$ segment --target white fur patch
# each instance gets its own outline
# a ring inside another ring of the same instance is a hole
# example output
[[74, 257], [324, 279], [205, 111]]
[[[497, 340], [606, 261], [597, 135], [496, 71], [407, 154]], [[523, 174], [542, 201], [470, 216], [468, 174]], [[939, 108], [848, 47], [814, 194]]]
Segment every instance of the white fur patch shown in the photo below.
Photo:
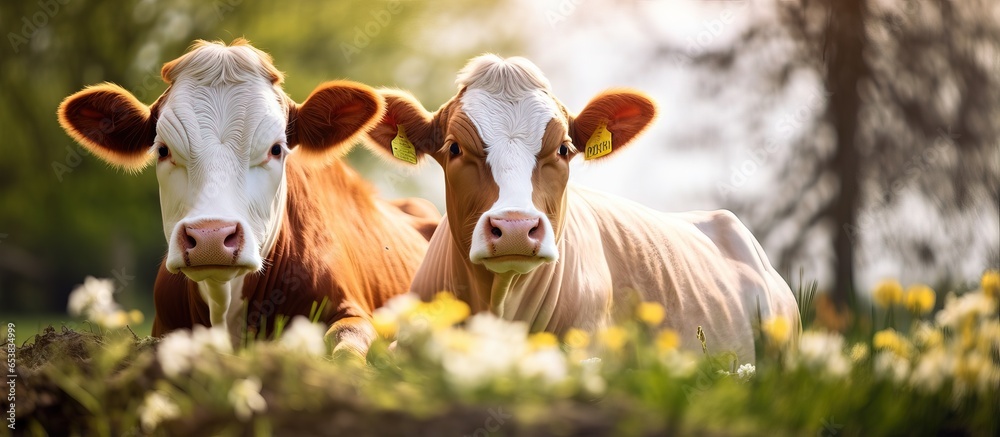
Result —
[[[281, 144], [286, 156], [285, 136], [286, 116], [279, 91], [267, 76], [261, 60], [247, 58], [254, 54], [245, 47], [224, 47], [212, 45], [200, 48], [171, 72], [172, 84], [157, 121], [155, 147], [164, 144], [170, 149], [172, 158], [158, 162], [157, 168], [164, 233], [168, 243], [167, 268], [172, 272], [182, 271], [186, 264], [177, 238], [185, 226], [208, 220], [222, 220], [240, 223], [244, 234], [244, 244], [235, 263], [243, 269], [184, 272], [193, 280], [197, 281], [210, 309], [213, 323], [224, 323], [232, 305], [243, 305], [238, 299], [233, 299], [228, 290], [241, 288], [241, 284], [231, 287], [233, 281], [242, 281], [245, 273], [263, 268], [263, 261], [276, 241], [287, 198], [284, 159], [270, 156], [269, 151], [274, 144]], [[215, 284], [208, 287], [205, 281]]]
[[490, 255], [484, 228], [489, 216], [506, 212], [523, 213], [541, 218], [545, 233], [538, 255], [553, 260], [558, 257], [552, 227], [546, 216], [535, 207], [532, 200], [532, 177], [542, 145], [542, 138], [549, 121], [561, 115], [554, 99], [546, 92], [550, 85], [535, 65], [522, 58], [502, 59], [493, 55], [485, 55], [472, 60], [459, 76], [459, 84], [466, 88], [461, 100], [463, 110], [475, 126], [485, 146], [486, 161], [499, 188], [499, 198], [481, 218], [473, 234], [470, 260], [477, 262]]

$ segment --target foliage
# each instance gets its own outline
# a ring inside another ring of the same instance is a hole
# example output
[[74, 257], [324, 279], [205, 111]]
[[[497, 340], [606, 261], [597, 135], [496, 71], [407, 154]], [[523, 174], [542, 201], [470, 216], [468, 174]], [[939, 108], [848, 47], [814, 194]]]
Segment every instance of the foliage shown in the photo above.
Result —
[[[166, 88], [159, 74], [162, 64], [180, 56], [195, 39], [230, 41], [241, 35], [273, 56], [277, 67], [286, 73], [285, 90], [300, 102], [322, 81], [345, 78], [375, 85], [417, 89], [422, 102], [441, 102], [454, 93], [449, 81], [426, 80], [430, 77], [452, 77], [466, 59], [483, 51], [511, 51], [517, 47], [516, 26], [507, 26], [496, 11], [509, 5], [505, 0], [455, 6], [456, 1], [347, 1], [317, 2], [301, 0], [278, 2], [230, 0], [192, 1], [110, 0], [45, 0], [5, 2], [0, 7], [0, 25], [8, 39], [0, 60], [0, 121], [5, 137], [0, 146], [5, 158], [0, 163], [0, 296], [6, 312], [63, 311], [67, 295], [80, 276], [95, 275], [113, 278], [123, 303], [131, 307], [151, 308], [151, 296], [138, 293], [150, 289], [165, 249], [154, 171], [132, 175], [113, 170], [74, 143], [57, 124], [56, 109], [62, 99], [88, 85], [112, 81], [131, 91], [141, 101], [150, 105]], [[443, 20], [478, 23], [460, 44], [442, 45], [437, 25]], [[348, 158], [363, 174], [385, 171], [368, 152], [359, 150]], [[399, 176], [399, 187], [406, 186], [407, 178]], [[420, 187], [407, 187], [410, 194]]]
[[1000, 426], [994, 411], [1000, 400], [1000, 328], [997, 272], [987, 272], [979, 290], [946, 297], [944, 307], [934, 315], [914, 312], [913, 320], [883, 329], [871, 329], [851, 340], [813, 324], [800, 335], [788, 332], [789, 321], [767, 320], [757, 336], [762, 346], [754, 365], [735, 361], [731, 355], [704, 356], [698, 339], [684, 339], [681, 349], [674, 332], [658, 328], [662, 313], [653, 303], [639, 306], [635, 319], [593, 334], [573, 330], [560, 339], [550, 333], [529, 333], [524, 323], [504, 321], [487, 314], [469, 315], [468, 306], [444, 292], [428, 303], [403, 294], [374, 316], [380, 332], [396, 338], [377, 340], [365, 361], [354, 355], [332, 357], [306, 345], [322, 341], [323, 331], [304, 318], [294, 319], [278, 341], [258, 341], [234, 351], [225, 332], [206, 328], [171, 333], [161, 340], [139, 338], [117, 329], [94, 333], [48, 330], [18, 352], [18, 425], [31, 433], [101, 435], [123, 434], [318, 435], [333, 429], [349, 435], [495, 433], [499, 435], [647, 435], [669, 433], [824, 435], [892, 435], [918, 433], [996, 434]]
[[[710, 43], [733, 18], [734, 10], [752, 18], [728, 44], [709, 44], [690, 38], [683, 44], [669, 40], [658, 41], [649, 54], [656, 63], [670, 62], [697, 69], [704, 95], [717, 97], [721, 106], [738, 111], [732, 119], [739, 132], [733, 140], [753, 146], [738, 152], [750, 158], [735, 162], [730, 178], [718, 184], [722, 200], [749, 224], [782, 274], [805, 262], [831, 270], [822, 286], [838, 304], [846, 304], [856, 289], [855, 269], [889, 261], [899, 276], [962, 277], [975, 270], [1000, 267], [995, 233], [1000, 205], [1000, 122], [1000, 77], [995, 73], [1000, 59], [1000, 35], [996, 1], [846, 0], [792, 0], [773, 2], [741, 2], [724, 8], [703, 34]], [[697, 142], [686, 147], [719, 147], [720, 121], [710, 117], [702, 132], [686, 133]], [[750, 176], [763, 167], [773, 167], [763, 189], [755, 193], [741, 188]], [[644, 16], [648, 26], [655, 30], [655, 16]]]

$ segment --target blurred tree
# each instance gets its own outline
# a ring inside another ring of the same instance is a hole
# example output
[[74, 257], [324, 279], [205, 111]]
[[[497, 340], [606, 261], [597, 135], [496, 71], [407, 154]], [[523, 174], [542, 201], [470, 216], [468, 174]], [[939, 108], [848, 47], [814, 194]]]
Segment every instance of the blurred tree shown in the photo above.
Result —
[[[774, 2], [774, 9], [761, 12], [733, 45], [695, 52], [663, 42], [654, 49], [654, 59], [676, 61], [705, 70], [709, 88], [732, 87], [746, 76], [747, 59], [752, 59], [754, 87], [785, 95], [804, 76], [818, 78], [826, 93], [806, 106], [818, 103], [818, 116], [795, 120], [804, 134], [793, 140], [792, 149], [763, 196], [732, 201], [762, 240], [793, 229], [792, 236], [772, 239], [780, 249], [775, 258], [782, 271], [789, 272], [794, 261], [816, 251], [815, 242], [830, 248], [834, 277], [832, 299], [841, 308], [853, 298], [860, 243], [881, 239], [870, 254], [873, 259], [890, 248], [912, 266], [940, 268], [950, 262], [941, 252], [965, 261], [969, 244], [995, 244], [972, 232], [947, 232], [945, 238], [912, 234], [888, 221], [893, 210], [912, 210], [911, 198], [928, 207], [947, 229], [964, 229], [977, 220], [997, 221], [1000, 209], [1000, 57], [1000, 5], [991, 0], [950, 1], [886, 0], [791, 0]], [[752, 102], [745, 121], [768, 154], [774, 139], [761, 124], [770, 113], [761, 110], [761, 102]], [[991, 247], [982, 264], [996, 263], [996, 247]]]
[[[64, 311], [67, 293], [87, 275], [118, 278], [126, 305], [149, 308], [152, 280], [165, 249], [155, 176], [150, 170], [134, 176], [110, 168], [77, 146], [58, 125], [54, 111], [63, 98], [85, 86], [106, 81], [120, 84], [148, 105], [166, 88], [159, 76], [161, 64], [181, 55], [194, 39], [229, 41], [241, 35], [274, 56], [277, 67], [287, 72], [286, 91], [299, 102], [320, 82], [343, 77], [377, 85], [412, 88], [428, 102], [441, 101], [453, 93], [448, 80], [468, 57], [488, 50], [507, 51], [519, 46], [515, 30], [504, 25], [501, 8], [509, 7], [509, 1], [490, 1], [454, 8], [456, 2], [358, 1], [314, 2], [310, 1], [260, 2], [232, 0], [158, 2], [154, 0], [111, 1], [42, 0], [4, 3], [0, 8], [0, 26], [8, 42], [0, 63], [0, 125], [6, 137], [0, 146], [5, 159], [0, 160], [0, 306], [0, 313], [19, 311]], [[439, 33], [440, 23], [450, 21], [477, 23], [463, 35]], [[362, 171], [373, 167], [371, 156], [360, 150], [349, 157]], [[461, 44], [444, 45], [441, 40], [460, 38]]]

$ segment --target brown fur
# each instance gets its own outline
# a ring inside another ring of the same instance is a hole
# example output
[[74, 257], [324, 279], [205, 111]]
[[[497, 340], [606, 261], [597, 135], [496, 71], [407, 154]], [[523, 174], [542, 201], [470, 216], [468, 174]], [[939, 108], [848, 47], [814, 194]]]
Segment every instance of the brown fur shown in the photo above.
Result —
[[[247, 308], [247, 326], [251, 335], [264, 325], [269, 333], [278, 316], [309, 315], [311, 307], [324, 299], [329, 301], [320, 319], [332, 326], [329, 334], [351, 351], [364, 352], [375, 335], [369, 321], [371, 312], [392, 296], [406, 291], [440, 217], [431, 204], [415, 200], [387, 202], [375, 199], [373, 188], [341, 161], [316, 159], [318, 155], [332, 158], [351, 147], [356, 138], [382, 118], [385, 102], [372, 88], [354, 82], [335, 81], [322, 84], [299, 106], [279, 88], [284, 76], [272, 65], [271, 57], [239, 38], [227, 47], [248, 47], [255, 56], [241, 58], [236, 64], [209, 64], [223, 69], [219, 81], [237, 72], [255, 71], [271, 82], [288, 113], [287, 137], [289, 146], [299, 149], [286, 162], [287, 202], [277, 240], [261, 271], [247, 275], [242, 288]], [[113, 164], [137, 170], [150, 163], [159, 103], [165, 99], [170, 89], [148, 108], [119, 86], [105, 83], [69, 96], [59, 108], [59, 121], [67, 132], [95, 155]], [[195, 283], [182, 274], [170, 274], [162, 264], [154, 288], [155, 313], [153, 335], [159, 336], [176, 329], [189, 328], [195, 324], [210, 325], [209, 311]], [[196, 55], [190, 52], [164, 66], [162, 76], [169, 85]], [[202, 47], [223, 44], [197, 41], [191, 51]], [[260, 65], [249, 64], [247, 59], [258, 59]], [[327, 163], [326, 168], [311, 162]]]
[[155, 137], [156, 104], [148, 108], [120, 86], [108, 82], [86, 88], [64, 99], [58, 109], [59, 123], [72, 138], [103, 160], [117, 166], [132, 170], [138, 170], [146, 166], [152, 159], [149, 149]]
[[[287, 164], [288, 201], [278, 240], [261, 273], [248, 275], [244, 282], [243, 295], [247, 303], [247, 326], [251, 335], [264, 325], [269, 334], [277, 316], [308, 315], [313, 304], [325, 298], [329, 301], [321, 320], [328, 324], [352, 317], [369, 320], [371, 312], [391, 297], [406, 291], [426, 248], [426, 239], [408, 224], [412, 217], [385, 202], [374, 199], [372, 188], [345, 164], [335, 161], [330, 168], [320, 169], [293, 156]], [[152, 335], [159, 336], [176, 329], [189, 328], [195, 324], [210, 325], [208, 308], [201, 299], [196, 284], [181, 274], [171, 274], [161, 265], [154, 292], [156, 311]]]

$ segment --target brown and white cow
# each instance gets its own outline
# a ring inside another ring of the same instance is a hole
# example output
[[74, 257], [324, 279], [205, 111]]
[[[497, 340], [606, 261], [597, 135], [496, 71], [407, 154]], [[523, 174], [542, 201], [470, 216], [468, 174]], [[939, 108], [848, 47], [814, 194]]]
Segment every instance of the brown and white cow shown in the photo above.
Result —
[[[650, 124], [656, 114], [655, 104], [647, 97], [631, 90], [611, 90], [598, 95], [577, 115], [571, 115], [552, 94], [550, 84], [537, 67], [526, 59], [483, 55], [472, 60], [458, 75], [458, 94], [434, 113], [428, 113], [413, 97], [401, 91], [384, 90], [388, 112], [369, 134], [370, 145], [382, 151], [411, 148], [418, 157], [429, 155], [443, 167], [446, 180], [447, 214], [434, 235], [411, 289], [425, 298], [440, 290], [452, 290], [476, 312], [489, 310], [505, 318], [527, 321], [534, 331], [544, 330], [562, 333], [572, 327], [594, 330], [631, 316], [636, 300], [662, 303], [668, 311], [664, 326], [678, 330], [686, 347], [699, 347], [695, 333], [699, 325], [705, 328], [711, 350], [735, 352], [741, 361], [754, 361], [753, 325], [757, 317], [786, 316], [797, 330], [799, 318], [797, 306], [789, 287], [773, 269], [756, 239], [730, 211], [667, 214], [593, 190], [568, 186], [569, 163], [589, 146], [601, 160], [625, 147]], [[603, 125], [611, 135], [590, 140]], [[408, 142], [400, 142], [400, 127]]]
[[430, 203], [418, 200], [384, 201], [374, 198], [373, 188], [337, 158], [383, 115], [385, 101], [371, 88], [354, 82], [334, 81], [319, 85], [302, 105], [292, 101], [280, 87], [284, 77], [273, 65], [270, 56], [240, 38], [229, 45], [199, 41], [186, 54], [164, 66], [161, 74], [170, 87], [149, 108], [121, 87], [109, 83], [89, 87], [67, 98], [58, 110], [62, 127], [86, 148], [110, 164], [136, 171], [155, 161], [167, 252], [154, 287], [155, 312], [153, 336], [196, 325], [225, 326], [237, 342], [246, 326], [252, 336], [262, 325], [269, 332], [278, 316], [309, 315], [314, 303], [329, 300], [320, 319], [331, 325], [328, 335], [337, 342], [336, 349], [364, 353], [375, 335], [369, 314], [392, 296], [406, 291], [427, 248], [427, 238], [418, 231], [432, 229], [441, 217]]

